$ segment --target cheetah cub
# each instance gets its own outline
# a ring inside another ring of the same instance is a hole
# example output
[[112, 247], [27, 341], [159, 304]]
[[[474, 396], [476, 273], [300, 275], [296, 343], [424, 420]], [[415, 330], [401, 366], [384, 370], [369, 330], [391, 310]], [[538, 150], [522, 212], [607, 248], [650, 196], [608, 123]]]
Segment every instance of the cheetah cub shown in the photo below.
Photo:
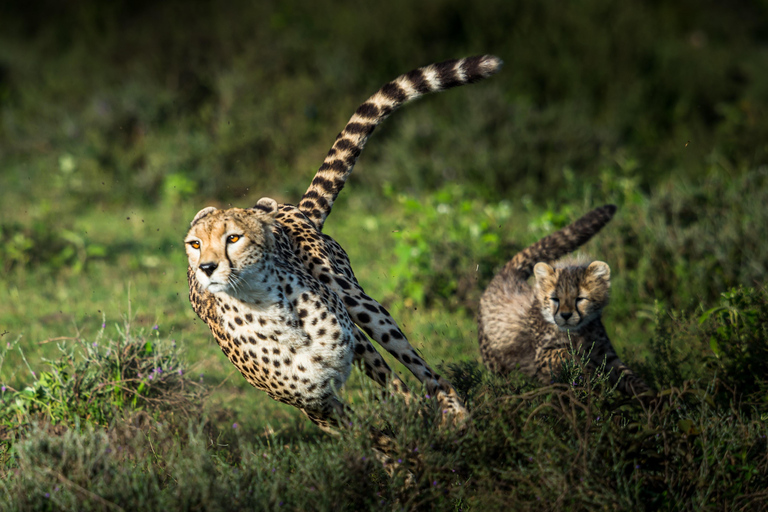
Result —
[[[410, 397], [407, 387], [387, 366], [366, 335], [390, 352], [424, 384], [429, 395], [436, 397], [447, 418], [463, 419], [467, 412], [452, 386], [438, 374], [418, 355], [385, 308], [366, 294], [358, 282], [343, 247], [321, 231], [326, 218], [371, 133], [395, 108], [426, 94], [481, 80], [497, 72], [502, 62], [494, 56], [479, 56], [421, 67], [386, 84], [358, 108], [336, 140], [298, 206], [279, 204], [266, 197], [250, 209], [202, 209], [193, 219], [185, 241], [189, 264], [187, 272], [192, 309], [206, 322], [223, 352], [251, 384], [278, 401], [300, 408], [309, 419], [325, 430], [337, 428], [340, 417], [346, 425], [351, 416], [336, 394], [347, 379], [354, 361], [377, 383]], [[378, 436], [375, 443], [385, 452], [386, 438]]]
[[[567, 255], [588, 241], [610, 221], [616, 210], [615, 205], [606, 205], [588, 213], [570, 225], [540, 240], [516, 255], [493, 279], [481, 298], [478, 319], [479, 346], [483, 360], [492, 371], [506, 373], [518, 368], [525, 374], [547, 384], [562, 368], [563, 362], [569, 357], [571, 345], [580, 353], [589, 353], [588, 368], [592, 369], [604, 363], [611, 383], [623, 392], [632, 396], [650, 392], [648, 385], [619, 360], [601, 321], [601, 313], [609, 302], [610, 268], [605, 262], [570, 258], [551, 265], [554, 261]], [[527, 281], [533, 273], [535, 283], [532, 288]]]

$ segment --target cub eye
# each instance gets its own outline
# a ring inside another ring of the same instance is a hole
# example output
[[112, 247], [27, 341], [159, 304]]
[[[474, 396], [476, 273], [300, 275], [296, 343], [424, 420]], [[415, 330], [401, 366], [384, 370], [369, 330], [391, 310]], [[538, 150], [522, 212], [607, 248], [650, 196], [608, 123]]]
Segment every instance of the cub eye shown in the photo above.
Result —
[[199, 249], [200, 247], [200, 242], [198, 241], [192, 241], [187, 243], [194, 249]]
[[241, 237], [241, 235], [230, 235], [229, 237], [228, 235], [227, 242], [230, 243], [234, 243], [238, 241]]
[[579, 302], [583, 301], [588, 299], [585, 297], [578, 297], [575, 302], [577, 303], [575, 304], [581, 303]]
[[550, 300], [551, 301], [555, 303], [559, 303], [559, 299], [555, 297], [551, 297]]

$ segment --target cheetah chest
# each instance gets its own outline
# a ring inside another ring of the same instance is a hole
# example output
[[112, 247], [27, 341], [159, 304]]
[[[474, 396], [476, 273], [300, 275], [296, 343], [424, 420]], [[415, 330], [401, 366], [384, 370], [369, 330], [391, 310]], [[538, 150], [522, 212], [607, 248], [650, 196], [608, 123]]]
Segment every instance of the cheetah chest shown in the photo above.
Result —
[[276, 400], [302, 408], [310, 409], [323, 403], [326, 398], [345, 383], [350, 373], [353, 357], [354, 326], [343, 308], [335, 304], [338, 300], [334, 294], [324, 297], [313, 290], [293, 287], [290, 294], [282, 290], [278, 302], [253, 304], [218, 293], [216, 298], [219, 323], [225, 333], [216, 336], [222, 350], [250, 383]]

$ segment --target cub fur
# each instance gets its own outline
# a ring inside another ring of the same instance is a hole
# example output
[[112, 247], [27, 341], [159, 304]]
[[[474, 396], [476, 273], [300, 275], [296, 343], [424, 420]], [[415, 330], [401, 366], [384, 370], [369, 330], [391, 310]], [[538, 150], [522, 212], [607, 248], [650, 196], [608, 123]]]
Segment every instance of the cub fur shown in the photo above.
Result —
[[[651, 391], [646, 383], [619, 360], [601, 321], [602, 312], [609, 302], [610, 282], [610, 268], [605, 262], [571, 258], [555, 263], [585, 243], [610, 221], [616, 210], [615, 205], [606, 205], [588, 213], [567, 227], [544, 238], [519, 253], [494, 277], [481, 298], [478, 319], [480, 352], [485, 363], [493, 372], [506, 373], [516, 369], [547, 384], [561, 371], [573, 347], [578, 354], [589, 354], [588, 368], [594, 369], [604, 363], [610, 382], [623, 392], [633, 396]], [[533, 288], [527, 283], [532, 274], [535, 280]]]

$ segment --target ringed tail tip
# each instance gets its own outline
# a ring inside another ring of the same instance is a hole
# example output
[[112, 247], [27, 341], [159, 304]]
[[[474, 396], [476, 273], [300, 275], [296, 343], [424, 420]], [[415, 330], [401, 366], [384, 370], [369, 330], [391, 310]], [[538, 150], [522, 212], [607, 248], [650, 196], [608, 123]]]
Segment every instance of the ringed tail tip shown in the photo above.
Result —
[[488, 54], [480, 57], [481, 59], [479, 67], [481, 69], [481, 73], [483, 77], [488, 77], [498, 72], [502, 69], [503, 65], [503, 61], [499, 57], [492, 55]]

